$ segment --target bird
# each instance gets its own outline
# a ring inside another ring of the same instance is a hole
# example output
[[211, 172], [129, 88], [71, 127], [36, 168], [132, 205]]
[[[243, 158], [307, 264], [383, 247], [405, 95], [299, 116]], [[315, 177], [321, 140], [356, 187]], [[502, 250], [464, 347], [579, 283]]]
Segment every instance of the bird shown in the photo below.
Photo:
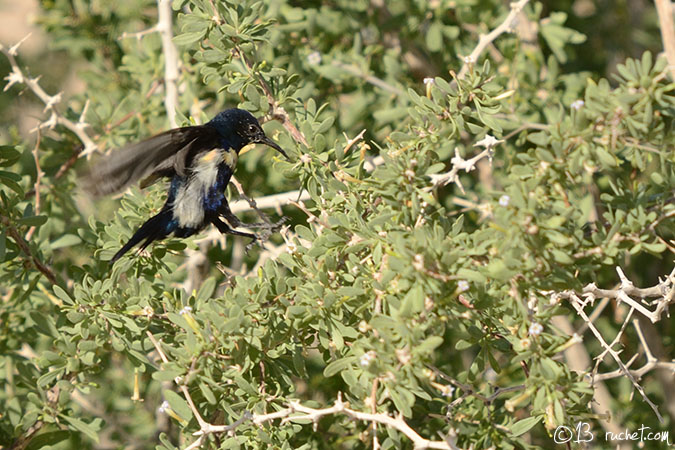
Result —
[[[177, 237], [190, 237], [210, 224], [214, 225], [221, 233], [250, 238], [255, 242], [256, 235], [232, 229], [244, 225], [231, 211], [225, 194], [225, 190], [235, 170], [241, 148], [254, 143], [262, 143], [274, 149], [289, 159], [285, 151], [265, 134], [257, 119], [250, 112], [232, 107], [221, 112], [205, 124], [171, 129], [139, 142], [129, 144], [90, 164], [84, 176], [83, 188], [95, 197], [117, 193], [139, 180], [142, 189], [162, 178], [170, 179], [166, 201], [160, 211], [145, 222], [110, 260], [111, 265], [139, 243], [141, 251], [151, 243], [172, 234]], [[270, 226], [266, 224], [249, 224], [256, 226]]]

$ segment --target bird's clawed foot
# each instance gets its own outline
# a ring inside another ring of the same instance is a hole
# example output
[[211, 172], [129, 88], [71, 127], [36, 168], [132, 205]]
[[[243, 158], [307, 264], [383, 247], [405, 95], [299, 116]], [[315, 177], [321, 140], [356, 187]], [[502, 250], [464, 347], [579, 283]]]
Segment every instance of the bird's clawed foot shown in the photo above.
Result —
[[[279, 231], [287, 220], [287, 217], [282, 217], [279, 221], [275, 222], [243, 223], [234, 215], [226, 211], [223, 215], [229, 223], [223, 222], [220, 218], [214, 217], [211, 221], [218, 229], [222, 233], [249, 238], [252, 240], [245, 246], [245, 252], [248, 254], [252, 247], [257, 244], [264, 249], [264, 244], [274, 232]], [[261, 230], [255, 234], [238, 231], [231, 227], [255, 228]]]
[[246, 224], [247, 227], [260, 229], [260, 231], [255, 234], [255, 238], [247, 245], [246, 249], [247, 253], [253, 245], [257, 243], [260, 247], [264, 249], [264, 243], [268, 241], [271, 235], [275, 232], [279, 231], [287, 220], [287, 217], [282, 217], [279, 221], [272, 223], [268, 223]]
[[275, 232], [281, 229], [283, 225], [288, 219], [287, 217], [283, 216], [279, 221], [275, 222], [259, 222], [242, 224], [242, 226], [249, 228], [256, 228], [268, 230], [271, 232]]
[[257, 244], [262, 248], [264, 248], [263, 243], [265, 242], [260, 240], [259, 240], [257, 236], [253, 236], [252, 240], [246, 245], [245, 249], [245, 253], [248, 255], [249, 252], [254, 245]]

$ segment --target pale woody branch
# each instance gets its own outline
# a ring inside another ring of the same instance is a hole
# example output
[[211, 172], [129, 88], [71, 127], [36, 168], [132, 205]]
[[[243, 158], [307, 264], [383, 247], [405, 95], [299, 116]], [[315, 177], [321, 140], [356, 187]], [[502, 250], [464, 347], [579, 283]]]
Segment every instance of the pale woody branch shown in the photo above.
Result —
[[[459, 181], [458, 174], [460, 170], [464, 170], [468, 172], [472, 171], [480, 160], [487, 157], [491, 161], [494, 151], [494, 147], [502, 143], [504, 140], [498, 140], [490, 135], [486, 135], [486, 137], [476, 143], [474, 146], [485, 147], [485, 150], [470, 159], [466, 160], [460, 156], [457, 150], [455, 156], [451, 159], [452, 169], [446, 173], [440, 174], [431, 174], [432, 187], [441, 186], [451, 183], [456, 183], [463, 193], [463, 187]], [[274, 208], [278, 210], [281, 206], [295, 203], [299, 201], [305, 201], [310, 199], [310, 194], [306, 191], [295, 190], [287, 192], [253, 199], [242, 199], [231, 202], [231, 209], [233, 213], [238, 213], [252, 210], [251, 200], [253, 200], [256, 209], [269, 209]], [[364, 168], [367, 172], [371, 172], [384, 163], [384, 157], [378, 156], [364, 163]], [[363, 135], [365, 129], [356, 137], [347, 141], [347, 145], [350, 146]]]
[[[621, 286], [614, 290], [600, 289], [593, 282], [584, 287], [582, 292], [583, 297], [587, 299], [586, 303], [592, 303], [597, 298], [613, 298], [625, 303], [646, 317], [650, 319], [652, 323], [659, 321], [663, 312], [673, 301], [675, 297], [675, 269], [672, 270], [665, 280], [655, 286], [648, 288], [636, 288], [631, 281], [626, 278], [619, 266], [616, 269], [621, 281]], [[631, 297], [648, 298], [661, 298], [656, 301], [656, 308], [652, 311], [645, 306]], [[570, 295], [564, 293], [560, 295]]]
[[[255, 199], [255, 204], [258, 209], [276, 209], [282, 206], [290, 204], [292, 202], [309, 200], [310, 198], [309, 192], [305, 191], [293, 190], [288, 192], [261, 197]], [[244, 199], [240, 199], [232, 202], [230, 206], [233, 213], [238, 213], [251, 210], [252, 208], [248, 201]]]
[[179, 60], [177, 51], [173, 41], [172, 16], [173, 12], [170, 0], [157, 0], [158, 6], [158, 15], [159, 19], [156, 30], [160, 33], [165, 61], [165, 106], [171, 129], [178, 126], [176, 122], [176, 112], [178, 109], [178, 92], [177, 83], [179, 76]]
[[[665, 279], [651, 288], [638, 288], [626, 277], [621, 268], [616, 267], [621, 283], [617, 289], [600, 289], [593, 282], [584, 287], [581, 294], [569, 290], [558, 293], [552, 293], [552, 300], [567, 299], [577, 312], [600, 343], [604, 351], [599, 355], [594, 374], [601, 360], [608, 354], [612, 357], [618, 366], [617, 371], [593, 376], [593, 380], [601, 381], [622, 376], [626, 376], [648, 404], [663, 424], [663, 419], [656, 406], [647, 396], [642, 386], [636, 381], [649, 371], [655, 368], [663, 368], [675, 370], [675, 361], [671, 362], [659, 361], [654, 357], [645, 340], [637, 320], [632, 321], [645, 351], [647, 362], [644, 366], [636, 370], [628, 369], [637, 358], [635, 354], [626, 364], [620, 359], [620, 352], [612, 348], [618, 343], [628, 324], [632, 314], [636, 311], [648, 318], [653, 322], [659, 321], [663, 312], [672, 302], [675, 295], [675, 267]], [[630, 310], [619, 332], [612, 342], [608, 344], [589, 316], [585, 313], [584, 308], [595, 301], [598, 297], [615, 299], [629, 306]], [[656, 308], [652, 311], [632, 297], [645, 298], [656, 298]]]
[[669, 0], [655, 0], [655, 4], [659, 21], [661, 34], [670, 72], [673, 79], [675, 79], [675, 27], [673, 19], [673, 3]]
[[[638, 320], [633, 318], [632, 323], [638, 334], [641, 343], [644, 349], [647, 362], [641, 367], [637, 369], [630, 369], [630, 373], [638, 380], [647, 373], [656, 368], [669, 370], [675, 374], [675, 361], [660, 361], [654, 356], [645, 339], [644, 334]], [[596, 375], [593, 381], [602, 381], [619, 377], [623, 375], [621, 369], [614, 370], [616, 371]], [[639, 355], [637, 353], [626, 363], [626, 367], [629, 368]]]
[[[345, 415], [355, 420], [371, 423], [378, 423], [399, 430], [413, 442], [415, 449], [436, 449], [459, 450], [454, 443], [454, 429], [445, 437], [443, 441], [434, 441], [423, 438], [415, 430], [410, 427], [400, 414], [395, 417], [382, 413], [368, 413], [354, 410], [349, 408], [349, 404], [344, 402], [339, 394], [334, 406], [321, 409], [316, 409], [304, 406], [296, 401], [290, 401], [287, 408], [268, 414], [255, 414], [247, 411], [236, 421], [228, 425], [213, 425], [205, 421], [199, 412], [191, 397], [188, 387], [183, 382], [183, 378], [177, 377], [175, 381], [182, 393], [191, 411], [198, 423], [200, 430], [192, 434], [199, 438], [184, 449], [193, 450], [200, 448], [209, 434], [220, 433], [231, 433], [239, 426], [249, 421], [258, 426], [281, 418], [282, 423], [309, 420], [316, 425], [321, 417], [332, 415]], [[146, 334], [153, 344], [162, 362], [168, 363], [169, 361], [159, 342], [151, 332], [147, 331]], [[190, 311], [181, 311], [188, 322], [192, 320]]]
[[304, 406], [296, 401], [291, 401], [286, 409], [267, 414], [254, 414], [246, 411], [240, 419], [229, 425], [213, 425], [207, 424], [194, 434], [200, 437], [184, 450], [193, 450], [200, 447], [206, 435], [214, 433], [230, 433], [243, 424], [249, 421], [259, 426], [265, 423], [280, 419], [282, 424], [288, 422], [307, 421], [316, 424], [321, 417], [335, 415], [345, 415], [357, 421], [378, 423], [395, 429], [401, 432], [412, 441], [415, 449], [439, 449], [458, 450], [451, 436], [444, 437], [444, 441], [437, 441], [425, 439], [412, 429], [400, 415], [395, 417], [382, 413], [367, 413], [350, 409], [348, 403], [344, 402], [339, 394], [334, 406], [321, 409], [316, 409]]
[[75, 134], [84, 146], [82, 154], [85, 155], [94, 151], [99, 148], [85, 131], [89, 126], [85, 121], [87, 111], [89, 102], [86, 102], [78, 121], [74, 122], [68, 119], [58, 112], [56, 107], [61, 100], [62, 93], [58, 93], [54, 95], [47, 94], [39, 84], [39, 77], [31, 77], [25, 74], [19, 66], [16, 60], [19, 46], [31, 35], [28, 35], [23, 39], [12, 47], [8, 48], [0, 43], [0, 50], [7, 57], [12, 69], [10, 73], [4, 79], [8, 81], [3, 90], [6, 91], [15, 84], [23, 84], [31, 90], [45, 105], [44, 112], [51, 112], [50, 118], [46, 121], [41, 123], [36, 127], [36, 131], [46, 128], [52, 129], [57, 125], [61, 125]]
[[464, 78], [471, 67], [477, 62], [478, 58], [488, 45], [492, 43], [497, 37], [506, 32], [511, 32], [518, 18], [518, 16], [529, 0], [520, 0], [511, 4], [511, 9], [505, 20], [496, 28], [486, 35], [481, 35], [479, 42], [470, 55], [466, 56], [464, 59], [464, 64], [457, 77], [460, 79]]
[[491, 161], [494, 153], [494, 147], [504, 141], [498, 140], [490, 135], [486, 135], [483, 139], [477, 142], [474, 146], [485, 147], [485, 150], [472, 158], [466, 160], [459, 155], [459, 150], [455, 148], [455, 155], [451, 160], [452, 167], [450, 171], [442, 174], [434, 174], [430, 175], [433, 186], [443, 186], [454, 182], [464, 194], [463, 187], [459, 179], [458, 175], [461, 170], [464, 170], [468, 173], [474, 169], [478, 161], [486, 157]]

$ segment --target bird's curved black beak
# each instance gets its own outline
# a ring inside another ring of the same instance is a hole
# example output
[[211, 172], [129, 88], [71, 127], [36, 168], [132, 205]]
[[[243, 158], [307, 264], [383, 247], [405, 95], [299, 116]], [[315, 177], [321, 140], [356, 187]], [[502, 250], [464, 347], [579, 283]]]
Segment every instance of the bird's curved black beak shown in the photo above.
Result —
[[281, 153], [286, 159], [290, 161], [290, 159], [283, 149], [277, 144], [265, 135], [262, 135], [257, 138], [255, 142], [258, 143], [264, 144], [271, 147]]

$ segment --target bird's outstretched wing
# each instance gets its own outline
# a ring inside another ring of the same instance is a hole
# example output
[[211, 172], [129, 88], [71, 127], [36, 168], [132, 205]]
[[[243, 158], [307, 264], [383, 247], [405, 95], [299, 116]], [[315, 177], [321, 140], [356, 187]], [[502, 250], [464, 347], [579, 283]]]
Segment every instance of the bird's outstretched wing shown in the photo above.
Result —
[[215, 129], [208, 126], [201, 125], [173, 129], [156, 135], [140, 142], [130, 144], [90, 163], [88, 172], [83, 176], [83, 188], [95, 196], [101, 196], [121, 191], [133, 183], [144, 178], [156, 179], [163, 176], [171, 176], [175, 174], [183, 175], [193, 156], [200, 151], [215, 148], [219, 145], [219, 135]]

